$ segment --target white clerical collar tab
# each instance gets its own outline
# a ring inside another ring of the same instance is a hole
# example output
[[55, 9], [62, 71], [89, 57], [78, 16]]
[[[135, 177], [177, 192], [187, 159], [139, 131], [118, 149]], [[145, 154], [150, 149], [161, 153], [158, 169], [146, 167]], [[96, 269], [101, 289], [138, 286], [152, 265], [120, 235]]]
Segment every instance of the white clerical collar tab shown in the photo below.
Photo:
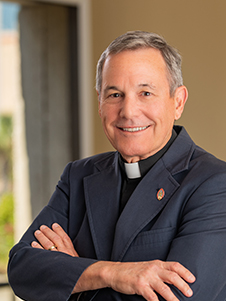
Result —
[[125, 169], [127, 176], [129, 179], [133, 179], [141, 177], [141, 174], [138, 162], [134, 163], [124, 163], [125, 167]]

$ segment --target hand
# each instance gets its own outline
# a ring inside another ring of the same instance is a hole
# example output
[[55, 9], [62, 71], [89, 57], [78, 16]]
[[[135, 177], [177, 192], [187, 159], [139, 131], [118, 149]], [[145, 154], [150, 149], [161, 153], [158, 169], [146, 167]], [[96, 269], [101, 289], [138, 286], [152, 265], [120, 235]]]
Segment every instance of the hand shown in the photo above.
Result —
[[65, 253], [74, 257], [78, 257], [79, 256], [74, 247], [70, 238], [60, 225], [56, 223], [52, 224], [52, 229], [44, 225], [41, 226], [39, 230], [35, 231], [35, 233], [34, 234], [39, 243], [35, 241], [32, 242], [31, 246], [34, 248], [44, 249], [54, 251], [59, 251]]
[[147, 300], [159, 300], [155, 292], [159, 293], [165, 300], [174, 301], [178, 300], [169, 287], [166, 283], [171, 284], [178, 288], [186, 297], [191, 297], [193, 293], [186, 281], [191, 283], [195, 281], [195, 277], [184, 267], [180, 264], [176, 262], [166, 262], [158, 260], [153, 260], [155, 261], [117, 264], [110, 274], [110, 285], [114, 290], [128, 294], [136, 294], [141, 295]]
[[129, 295], [136, 294], [143, 296], [146, 300], [153, 301], [159, 300], [155, 292], [159, 293], [166, 301], [179, 301], [177, 297], [173, 293], [170, 288], [166, 283], [171, 284], [178, 288], [186, 297], [191, 297], [193, 293], [189, 286], [186, 282], [193, 283], [195, 278], [190, 271], [177, 262], [165, 262], [158, 260], [146, 262], [102, 262], [100, 261], [90, 266], [83, 272], [76, 285], [73, 292], [78, 292], [95, 289], [106, 287], [110, 287], [116, 291]]

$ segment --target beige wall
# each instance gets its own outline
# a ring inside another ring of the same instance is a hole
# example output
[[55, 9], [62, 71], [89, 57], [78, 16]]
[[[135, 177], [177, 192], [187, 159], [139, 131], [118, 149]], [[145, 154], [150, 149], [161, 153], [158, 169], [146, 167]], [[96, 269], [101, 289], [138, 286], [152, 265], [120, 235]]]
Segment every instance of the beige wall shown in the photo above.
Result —
[[[178, 123], [184, 125], [195, 142], [222, 159], [226, 160], [226, 120], [225, 116], [226, 106], [226, 96], [225, 92], [226, 80], [226, 20], [225, 16], [226, 10], [226, 1], [183, 0], [92, 0], [93, 63], [96, 64], [100, 54], [107, 45], [117, 36], [129, 30], [144, 30], [156, 32], [164, 36], [169, 43], [178, 48], [183, 58], [183, 66], [184, 82], [189, 90], [189, 98], [185, 108], [185, 112]], [[111, 149], [102, 131], [97, 111], [97, 100], [94, 114], [95, 126], [95, 153]], [[96, 99], [95, 93], [93, 98]]]

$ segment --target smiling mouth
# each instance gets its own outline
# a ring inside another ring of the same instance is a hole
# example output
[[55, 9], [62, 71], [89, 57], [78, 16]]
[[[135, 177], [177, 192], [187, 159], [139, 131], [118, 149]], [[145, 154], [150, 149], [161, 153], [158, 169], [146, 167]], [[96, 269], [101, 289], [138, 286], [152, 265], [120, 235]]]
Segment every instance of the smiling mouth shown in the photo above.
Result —
[[146, 129], [150, 126], [144, 126], [146, 127], [141, 127], [127, 128], [119, 128], [123, 131], [130, 132], [138, 132]]

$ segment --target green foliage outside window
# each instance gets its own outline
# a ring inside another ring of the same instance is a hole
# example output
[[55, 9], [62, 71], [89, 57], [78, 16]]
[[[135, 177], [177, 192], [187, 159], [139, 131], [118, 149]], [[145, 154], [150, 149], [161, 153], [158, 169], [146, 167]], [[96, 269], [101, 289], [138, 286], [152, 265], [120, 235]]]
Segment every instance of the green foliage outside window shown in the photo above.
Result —
[[14, 223], [13, 218], [14, 209], [12, 186], [12, 118], [9, 116], [0, 116], [0, 273], [5, 273], [8, 259], [8, 253], [10, 249], [13, 245], [14, 239], [14, 234], [13, 227]]
[[13, 245], [14, 241], [14, 234], [13, 227], [14, 223], [13, 216], [14, 206], [13, 197], [12, 193], [4, 193], [1, 198], [0, 201], [0, 273], [5, 273], [6, 271], [7, 264], [8, 258], [8, 254], [10, 249]]

